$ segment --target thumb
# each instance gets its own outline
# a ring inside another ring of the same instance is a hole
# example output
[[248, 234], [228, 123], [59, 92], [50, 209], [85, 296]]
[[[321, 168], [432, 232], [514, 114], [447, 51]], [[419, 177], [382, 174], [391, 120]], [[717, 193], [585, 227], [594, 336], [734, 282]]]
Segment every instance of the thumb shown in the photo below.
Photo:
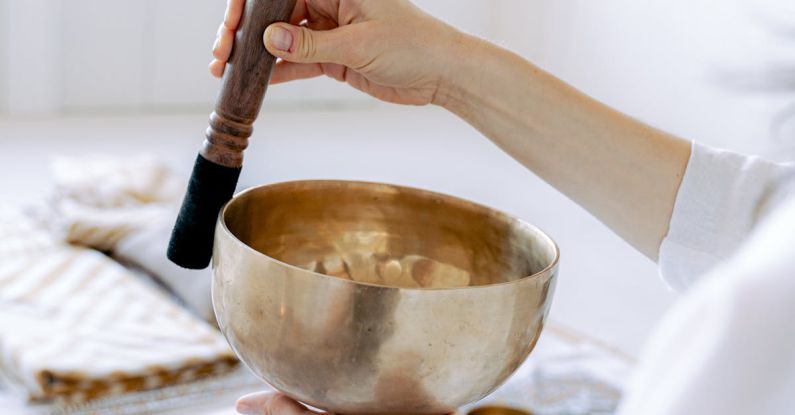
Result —
[[304, 27], [291, 25], [284, 23], [277, 23], [268, 27], [264, 35], [265, 46], [271, 54], [286, 61], [297, 63], [333, 63], [345, 65], [351, 62], [349, 36], [345, 27], [326, 31], [315, 31]]

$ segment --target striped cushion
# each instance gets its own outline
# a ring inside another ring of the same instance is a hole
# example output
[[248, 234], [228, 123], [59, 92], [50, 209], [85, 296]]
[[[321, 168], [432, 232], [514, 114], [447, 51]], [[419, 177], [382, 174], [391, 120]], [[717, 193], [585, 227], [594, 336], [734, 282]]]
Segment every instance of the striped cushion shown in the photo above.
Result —
[[178, 306], [164, 293], [103, 254], [87, 248], [71, 246], [55, 241], [22, 216], [5, 214], [0, 221], [0, 308], [0, 372], [31, 400], [58, 398], [84, 400], [131, 391], [137, 391], [194, 379], [225, 371], [237, 363], [221, 333]]

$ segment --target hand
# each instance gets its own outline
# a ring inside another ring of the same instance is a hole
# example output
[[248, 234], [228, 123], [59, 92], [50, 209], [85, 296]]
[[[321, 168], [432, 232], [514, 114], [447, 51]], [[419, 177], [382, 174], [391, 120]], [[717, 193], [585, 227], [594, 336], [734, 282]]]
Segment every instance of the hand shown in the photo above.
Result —
[[319, 413], [312, 411], [282, 394], [276, 393], [255, 393], [243, 397], [238, 400], [236, 407], [237, 412], [244, 415], [317, 415]]
[[[455, 64], [462, 56], [457, 50], [466, 37], [453, 28], [424, 13], [406, 0], [298, 0], [289, 24], [279, 23], [270, 26], [264, 36], [265, 47], [282, 61], [277, 64], [270, 84], [275, 84], [325, 75], [349, 84], [355, 88], [387, 102], [415, 105], [438, 103], [438, 96], [455, 70]], [[217, 77], [221, 77], [232, 50], [235, 32], [239, 25], [246, 0], [229, 0], [225, 20], [219, 29], [213, 52], [215, 59], [210, 65], [210, 72]]]

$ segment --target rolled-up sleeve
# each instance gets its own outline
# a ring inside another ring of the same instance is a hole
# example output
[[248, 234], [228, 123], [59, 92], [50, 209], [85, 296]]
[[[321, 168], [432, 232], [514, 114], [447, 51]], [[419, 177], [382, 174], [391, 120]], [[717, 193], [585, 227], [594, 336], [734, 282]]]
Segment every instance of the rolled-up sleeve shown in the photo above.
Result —
[[668, 232], [661, 245], [659, 253], [660, 275], [673, 290], [682, 292], [719, 262], [731, 256], [765, 213], [795, 189], [790, 185], [795, 174], [795, 165], [776, 163], [754, 156], [747, 156], [694, 143], [689, 163], [677, 196]]

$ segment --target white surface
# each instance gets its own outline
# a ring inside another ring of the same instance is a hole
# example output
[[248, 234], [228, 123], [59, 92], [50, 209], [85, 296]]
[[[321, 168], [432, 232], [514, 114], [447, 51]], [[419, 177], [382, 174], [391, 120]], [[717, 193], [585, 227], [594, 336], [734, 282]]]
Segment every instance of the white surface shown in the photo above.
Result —
[[617, 0], [595, 1], [585, 0], [525, 1], [515, 0], [506, 2], [515, 13], [501, 13], [505, 33], [499, 37], [501, 41], [581, 90], [618, 109], [668, 131], [715, 146], [780, 158], [795, 155], [794, 122], [778, 137], [772, 138], [772, 118], [795, 100], [794, 86], [777, 85], [758, 90], [743, 88], [738, 85], [764, 81], [769, 69], [795, 68], [792, 50], [795, 40], [791, 34], [795, 6], [791, 0]]
[[0, 0], [0, 113], [5, 113], [8, 109], [8, 67], [7, 56], [8, 26], [8, 0]]
[[56, 73], [59, 77], [58, 87], [62, 88], [59, 104], [64, 108], [105, 107], [129, 108], [142, 106], [147, 98], [148, 86], [144, 75], [151, 63], [147, 53], [154, 45], [145, 43], [147, 34], [152, 31], [151, 22], [146, 13], [146, 1], [90, 0], [69, 0], [68, 5], [64, 3], [63, 12], [58, 21], [60, 27], [54, 31], [53, 48], [59, 52]]
[[[552, 312], [552, 318], [631, 352], [637, 351], [646, 335], [673, 298], [657, 276], [655, 265], [636, 252], [586, 213], [528, 172], [468, 126], [449, 114], [434, 108], [382, 107], [376, 110], [313, 112], [266, 111], [257, 124], [240, 186], [303, 178], [334, 178], [380, 181], [412, 185], [456, 195], [486, 204], [519, 216], [549, 232], [562, 248], [561, 273]], [[48, 120], [0, 120], [0, 146], [2, 150], [0, 201], [15, 202], [34, 198], [48, 183], [47, 161], [51, 155], [96, 153], [129, 154], [148, 152], [164, 156], [187, 175], [202, 139], [207, 116], [194, 115], [117, 118], [71, 118]]]
[[[795, 145], [789, 138], [795, 130], [795, 121], [788, 122], [775, 138], [773, 121], [793, 100], [795, 85], [748, 88], [749, 84], [766, 84], [769, 69], [795, 67], [792, 51], [791, 18], [794, 6], [787, 0], [657, 0], [641, 2], [630, 0], [589, 1], [585, 0], [498, 0], [463, 4], [454, 0], [417, 0], [419, 6], [465, 30], [473, 32], [507, 46], [589, 94], [625, 112], [674, 133], [720, 147], [781, 158], [795, 155]], [[0, 44], [9, 44], [0, 54], [0, 112], [5, 101], [13, 112], [50, 111], [82, 112], [206, 108], [216, 97], [218, 85], [207, 73], [212, 41], [223, 12], [223, 3], [215, 0], [73, 0], [62, 12], [59, 0], [0, 1], [8, 10], [0, 29]], [[333, 80], [319, 79], [271, 90], [268, 101], [279, 107], [340, 103], [362, 107], [372, 105], [372, 101]], [[30, 22], [37, 22], [35, 30], [30, 30]]]
[[55, 69], [60, 68], [60, 51], [52, 40], [58, 36], [61, 21], [59, 19], [61, 2], [53, 0], [28, 0], [24, 1], [6, 0], [6, 19], [3, 23], [6, 43], [5, 55], [1, 60], [6, 61], [7, 87], [7, 102], [12, 113], [45, 113], [57, 111], [60, 107], [58, 88], [61, 74]]
[[[509, 380], [489, 396], [479, 402], [462, 407], [460, 413], [465, 413], [477, 406], [499, 405], [526, 409], [543, 413], [585, 413], [589, 408], [602, 409], [615, 407], [634, 363], [631, 359], [571, 329], [553, 323], [546, 327], [531, 355]], [[84, 408], [83, 413], [122, 413], [117, 409], [122, 408], [128, 413], [139, 413], [145, 408], [174, 406], [167, 401], [174, 397], [191, 402], [192, 396], [203, 395], [192, 406], [166, 411], [157, 411], [157, 415], [211, 415], [232, 414], [236, 399], [248, 393], [273, 390], [253, 379], [236, 377], [240, 386], [223, 385], [224, 380], [214, 379], [215, 385], [190, 384], [125, 396], [125, 403], [110, 401], [94, 402], [92, 409]], [[0, 411], [5, 415], [40, 415], [45, 408], [27, 406], [7, 391], [0, 390]], [[155, 413], [150, 410], [146, 414]]]
[[[257, 392], [265, 388], [264, 387], [259, 389], [247, 388], [236, 392], [224, 394], [216, 398], [211, 402], [203, 402], [198, 406], [184, 408], [161, 412], [157, 415], [232, 415], [237, 413], [234, 409], [236, 400], [245, 394]], [[12, 393], [6, 390], [0, 389], [0, 412], [4, 415], [43, 415], [42, 411], [28, 405], [19, 399]]]
[[[214, 0], [148, 0], [149, 4], [146, 8], [146, 19], [137, 25], [148, 27], [148, 34], [140, 40], [148, 46], [142, 55], [145, 62], [142, 76], [148, 83], [149, 102], [153, 105], [193, 105], [214, 100], [218, 86], [214, 79], [206, 76], [206, 69], [211, 59], [210, 51], [213, 44], [218, 26], [221, 22], [226, 2]], [[131, 1], [132, 5], [146, 2]]]
[[[0, 101], [9, 101], [11, 113], [48, 113], [165, 108], [194, 108], [212, 103], [217, 93], [217, 82], [208, 75], [207, 66], [212, 58], [211, 50], [217, 29], [223, 18], [225, 2], [216, 0], [71, 0], [67, 3], [57, 0], [0, 0], [10, 6], [7, 18], [0, 28], [0, 43], [10, 43], [10, 48], [0, 48], [0, 76], [13, 87], [6, 91], [0, 86]], [[486, 2], [475, 2], [462, 7], [457, 0], [417, 0], [417, 4], [444, 19], [471, 32], [488, 35], [496, 24], [493, 5]], [[298, 102], [334, 101], [360, 105], [372, 101], [332, 81], [320, 78], [269, 95], [269, 101], [288, 105]]]
[[[753, 93], [733, 87], [726, 78], [757, 79], [766, 69], [787, 65], [793, 68], [792, 37], [780, 35], [789, 31], [793, 6], [790, 0], [607, 0], [596, 2], [585, 0], [494, 0], [486, 2], [462, 2], [454, 0], [418, 0], [418, 5], [466, 30], [480, 34], [517, 51], [586, 92], [626, 112], [671, 131], [715, 145], [776, 156], [783, 145], [795, 154], [795, 145], [780, 140], [795, 131], [794, 122], [777, 141], [770, 138], [771, 118], [780, 112], [794, 93]], [[58, 9], [67, 4], [57, 0], [0, 0], [10, 8], [0, 32], [11, 45], [0, 58], [0, 66], [7, 66], [8, 84], [14, 86], [10, 100], [0, 85], [0, 101], [9, 101], [13, 110], [116, 111], [123, 109], [179, 108], [203, 108], [215, 98], [218, 86], [206, 73], [213, 38], [222, 15], [222, 0], [71, 0], [61, 14]], [[362, 97], [330, 81], [318, 80], [273, 92], [268, 100], [284, 105], [330, 101], [362, 104]]]

